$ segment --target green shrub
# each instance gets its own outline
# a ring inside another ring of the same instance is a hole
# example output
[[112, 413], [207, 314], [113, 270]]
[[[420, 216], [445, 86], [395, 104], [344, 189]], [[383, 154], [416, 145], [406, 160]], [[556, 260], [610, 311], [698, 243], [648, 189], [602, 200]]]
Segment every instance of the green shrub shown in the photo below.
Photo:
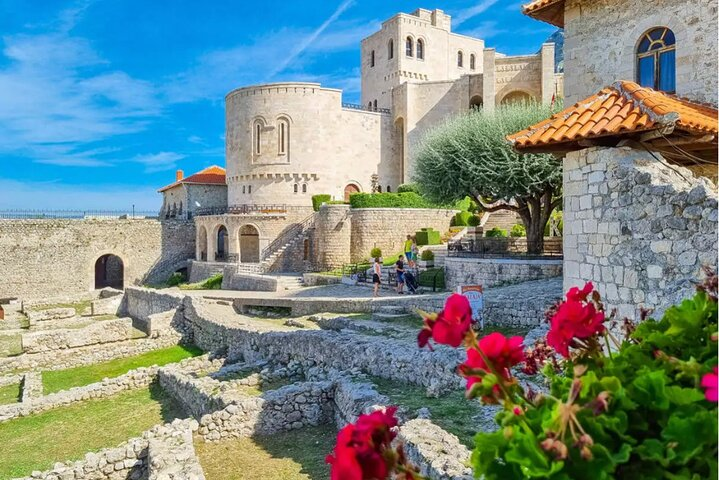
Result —
[[323, 203], [330, 202], [332, 199], [331, 195], [327, 194], [318, 194], [312, 196], [312, 203], [314, 211], [319, 211], [320, 207]]
[[187, 280], [185, 275], [179, 272], [174, 272], [174, 273], [170, 275], [170, 276], [166, 282], [167, 285], [171, 287], [176, 286], [182, 283], [185, 283]]
[[563, 235], [563, 212], [554, 210], [550, 217], [550, 222], [547, 223], [544, 230], [544, 236], [550, 236], [550, 224], [552, 220], [558, 221], [558, 228], [560, 235]]
[[411, 192], [405, 193], [377, 193], [373, 194], [367, 193], [357, 193], [350, 196], [350, 205], [354, 208], [440, 208], [430, 203], [417, 193]]
[[341, 205], [339, 204], [345, 205], [349, 205], [349, 202], [347, 202], [343, 200], [332, 200], [325, 202], [328, 205]]
[[421, 260], [426, 261], [432, 261], [436, 258], [432, 250], [426, 249], [421, 254]]
[[504, 238], [508, 237], [507, 230], [499, 228], [500, 227], [495, 227], [485, 233], [485, 236], [491, 238]]
[[371, 249], [370, 256], [371, 257], [370, 260], [372, 261], [376, 258], [381, 258], [382, 256], [382, 252], [380, 248], [376, 247], [375, 247]]
[[473, 214], [467, 211], [459, 211], [453, 218], [453, 226], [468, 226], [468, 223]]
[[406, 193], [410, 192], [419, 194], [420, 193], [418, 184], [414, 183], [406, 183], [408, 184], [403, 184], [399, 185], [397, 189], [397, 193]]
[[415, 236], [416, 238], [416, 242], [418, 246], [431, 245], [436, 245], [441, 243], [441, 236], [439, 232], [430, 228], [424, 228], [420, 231], [416, 232]]
[[526, 237], [526, 229], [523, 225], [519, 224], [516, 224], [511, 228], [510, 232], [510, 236], [513, 237]]
[[479, 216], [473, 214], [468, 220], [467, 222], [467, 226], [474, 227], [479, 226], [481, 222], [481, 220]]

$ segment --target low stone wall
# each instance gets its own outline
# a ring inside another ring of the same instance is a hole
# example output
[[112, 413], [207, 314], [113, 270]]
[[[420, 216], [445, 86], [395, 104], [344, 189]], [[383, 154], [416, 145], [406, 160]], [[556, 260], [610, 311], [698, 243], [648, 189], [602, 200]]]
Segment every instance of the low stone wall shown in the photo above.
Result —
[[341, 284], [342, 278], [338, 276], [318, 274], [316, 273], [303, 273], [303, 281], [305, 286], [319, 286], [326, 285]]
[[30, 354], [75, 348], [85, 346], [123, 341], [131, 339], [133, 334], [132, 319], [128, 318], [102, 321], [80, 328], [58, 329], [26, 333], [21, 335], [23, 352]]
[[163, 426], [158, 429], [156, 437], [150, 438], [148, 448], [148, 480], [167, 480], [171, 479], [184, 480], [204, 480], [205, 476], [194, 449], [193, 440], [193, 430], [196, 424], [192, 423], [185, 428], [179, 428], [173, 424]]
[[124, 375], [107, 379], [89, 385], [77, 387], [43, 396], [43, 389], [41, 375], [35, 372], [26, 373], [23, 383], [23, 394], [21, 403], [0, 405], [0, 422], [49, 410], [57, 407], [91, 399], [106, 398], [126, 390], [147, 387], [153, 382], [157, 374], [158, 367], [145, 367], [129, 371]]
[[485, 288], [506, 283], [516, 283], [533, 280], [562, 276], [562, 260], [499, 259], [495, 258], [490, 259], [459, 257], [448, 257], [445, 261], [445, 280], [448, 289], [453, 290], [459, 285], [483, 285]]
[[405, 381], [426, 387], [433, 394], [461, 386], [461, 381], [454, 370], [463, 359], [460, 352], [439, 346], [434, 352], [418, 349], [415, 344], [405, 344], [377, 337], [362, 337], [326, 331], [260, 332], [232, 325], [232, 319], [216, 318], [205, 308], [202, 300], [188, 297], [185, 301], [185, 320], [190, 324], [193, 331], [195, 344], [207, 351], [226, 351], [229, 359], [243, 359], [247, 362], [271, 361], [282, 365], [294, 361], [303, 366], [306, 377], [310, 377], [313, 370], [357, 370], [380, 377]]
[[137, 320], [147, 321], [150, 315], [169, 311], [175, 309], [180, 306], [185, 295], [179, 292], [172, 292], [161, 290], [137, 287], [126, 288], [124, 297], [120, 311], [122, 315], [125, 315]]
[[30, 325], [34, 325], [39, 322], [53, 320], [71, 318], [76, 316], [76, 310], [73, 308], [50, 308], [48, 309], [38, 310], [26, 309], [25, 314], [27, 317]]
[[340, 378], [335, 381], [334, 400], [335, 409], [334, 414], [335, 425], [340, 429], [350, 423], [356, 422], [360, 415], [370, 413], [382, 407], [390, 404], [390, 399], [376, 391], [375, 385], [370, 382], [355, 381], [349, 378]]
[[112, 297], [98, 299], [91, 302], [91, 315], [116, 315], [120, 310], [123, 299], [123, 295], [117, 295]]
[[118, 358], [127, 357], [178, 344], [177, 339], [170, 337], [161, 337], [152, 339], [146, 338], [114, 343], [93, 345], [82, 347], [31, 354], [22, 354], [17, 356], [0, 358], [0, 373], [30, 370], [59, 370], [98, 363]]
[[191, 283], [196, 283], [207, 279], [217, 274], [223, 273], [224, 267], [228, 264], [221, 262], [210, 262], [193, 260], [190, 264], [188, 281]]
[[471, 453], [465, 446], [460, 443], [457, 437], [447, 432], [427, 419], [415, 419], [407, 422], [400, 427], [397, 440], [403, 443], [405, 452], [410, 463], [418, 467], [421, 475], [431, 480], [473, 480], [472, 468], [468, 467]]
[[507, 286], [488, 289], [484, 295], [484, 305], [483, 316], [485, 324], [491, 324], [505, 326], [535, 327], [545, 322], [545, 311], [563, 297], [561, 276], [549, 279], [533, 281]]
[[274, 277], [263, 275], [237, 272], [236, 268], [232, 265], [227, 265], [224, 269], [222, 285], [223, 290], [257, 291], [272, 292], [278, 291], [278, 280]]

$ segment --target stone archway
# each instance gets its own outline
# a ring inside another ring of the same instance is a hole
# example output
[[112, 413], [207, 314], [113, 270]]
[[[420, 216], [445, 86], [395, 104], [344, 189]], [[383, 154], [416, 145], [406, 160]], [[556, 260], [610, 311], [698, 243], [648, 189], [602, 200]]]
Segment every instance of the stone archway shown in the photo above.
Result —
[[229, 237], [227, 228], [223, 225], [220, 225], [217, 230], [216, 241], [215, 260], [222, 261], [228, 259], [229, 249]]
[[111, 287], [117, 289], [124, 289], [124, 263], [119, 256], [112, 254], [106, 254], [99, 257], [95, 263], [95, 289], [101, 289], [107, 287]]
[[506, 105], [514, 103], [525, 103], [532, 102], [536, 100], [532, 95], [524, 91], [519, 90], [515, 90], [508, 93], [503, 97], [500, 103], [502, 105]]
[[204, 226], [200, 226], [198, 230], [197, 237], [196, 246], [197, 250], [196, 255], [196, 259], [199, 261], [207, 261], [208, 259], [207, 255], [208, 251], [208, 239], [207, 230]]
[[240, 252], [240, 263], [260, 263], [260, 237], [258, 229], [252, 225], [246, 224], [241, 226], [239, 230]]
[[345, 185], [344, 192], [344, 201], [348, 203], [350, 199], [350, 195], [361, 192], [359, 186], [353, 183], [352, 183]]

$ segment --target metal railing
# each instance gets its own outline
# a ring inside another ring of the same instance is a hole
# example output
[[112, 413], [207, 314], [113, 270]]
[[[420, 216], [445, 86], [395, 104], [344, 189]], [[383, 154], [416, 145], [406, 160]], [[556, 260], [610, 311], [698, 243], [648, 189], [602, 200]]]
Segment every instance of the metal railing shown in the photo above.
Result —
[[311, 205], [305, 206], [301, 206], [281, 204], [250, 204], [246, 205], [236, 205], [221, 207], [207, 207], [195, 209], [194, 216], [222, 215], [227, 214], [285, 214], [292, 211], [306, 211], [311, 209]]
[[261, 261], [266, 259], [282, 247], [290, 242], [298, 236], [304, 234], [307, 229], [314, 227], [316, 216], [314, 212], [300, 222], [289, 227], [267, 246], [261, 251], [260, 257]]
[[69, 210], [22, 209], [18, 210], [0, 210], [0, 219], [134, 219], [140, 219], [145, 218], [156, 219], [160, 217], [157, 211], [112, 210]]
[[[445, 286], [440, 284], [439, 280], [444, 274], [444, 267], [431, 267], [425, 268], [419, 267], [411, 268], [405, 264], [405, 271], [413, 273], [420, 287], [431, 287], [433, 292]], [[343, 264], [341, 269], [343, 277], [354, 278], [359, 283], [372, 283], [372, 274], [367, 272], [373, 267], [368, 263], [361, 263], [359, 264]], [[381, 279], [383, 284], [397, 286], [397, 273], [395, 267], [383, 266]]]
[[376, 108], [363, 105], [343, 102], [342, 104], [342, 108], [365, 111], [381, 113], [390, 114], [391, 110], [387, 108]]
[[543, 242], [530, 242], [525, 237], [491, 238], [464, 238], [458, 241], [448, 242], [448, 257], [501, 258], [548, 259], [561, 259], [563, 256], [562, 241], [561, 237], [545, 238]]

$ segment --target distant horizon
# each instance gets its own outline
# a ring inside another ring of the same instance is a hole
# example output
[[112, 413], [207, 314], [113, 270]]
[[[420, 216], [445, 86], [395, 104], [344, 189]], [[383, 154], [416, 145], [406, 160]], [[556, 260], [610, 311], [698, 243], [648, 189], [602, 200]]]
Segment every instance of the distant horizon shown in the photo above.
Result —
[[556, 29], [521, 15], [521, 2], [504, 3], [498, 0], [454, 0], [432, 5], [409, 1], [345, 0], [309, 3], [277, 2], [239, 6], [227, 1], [199, 7], [193, 2], [177, 0], [170, 7], [158, 2], [91, 0], [38, 0], [32, 10], [21, 0], [0, 0], [0, 27], [3, 32], [0, 50], [0, 181], [0, 210], [14, 209], [127, 210], [134, 204], [137, 210], [159, 210], [163, 199], [156, 190], [174, 181], [174, 170], [181, 169], [188, 175], [214, 164], [225, 167], [224, 96], [232, 90], [259, 83], [296, 81], [321, 83], [323, 87], [343, 89], [343, 102], [360, 103], [359, 52], [361, 39], [378, 30], [384, 20], [400, 12], [410, 13], [418, 8], [441, 8], [453, 17], [453, 32], [484, 39], [487, 46], [507, 55], [533, 54]]

